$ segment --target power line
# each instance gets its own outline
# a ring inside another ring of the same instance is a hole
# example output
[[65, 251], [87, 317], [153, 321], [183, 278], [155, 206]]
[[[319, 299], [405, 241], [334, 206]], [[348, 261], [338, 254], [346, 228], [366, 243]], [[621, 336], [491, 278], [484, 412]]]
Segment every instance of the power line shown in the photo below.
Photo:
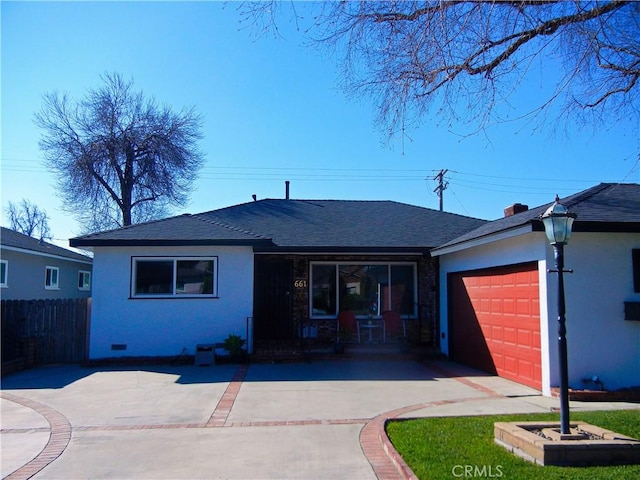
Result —
[[460, 205], [463, 210], [465, 211], [468, 216], [471, 216], [470, 212], [469, 212], [465, 206], [456, 194], [455, 191], [452, 190], [451, 192]]
[[[438, 196], [441, 204], [443, 204], [443, 192], [450, 184], [462, 188], [504, 193], [516, 193], [529, 192], [533, 194], [542, 194], [572, 191], [571, 184], [595, 184], [605, 180], [542, 178], [534, 178], [480, 174], [447, 169], [436, 170], [432, 169], [360, 168], [294, 167], [207, 165], [201, 169], [199, 179], [205, 181], [261, 181], [286, 177], [296, 181], [347, 182], [368, 182], [383, 181], [406, 182], [433, 180], [438, 181], [434, 191]], [[51, 173], [40, 160], [15, 158], [2, 158], [0, 162], [2, 172], [47, 173]], [[562, 188], [550, 187], [549, 184], [562, 184]], [[536, 186], [540, 181], [546, 184]], [[443, 178], [448, 173], [450, 178]]]
[[468, 176], [475, 177], [479, 177], [492, 179], [507, 180], [517, 180], [529, 182], [535, 181], [546, 182], [554, 182], [565, 183], [569, 182], [580, 183], [598, 183], [602, 181], [602, 179], [597, 180], [575, 179], [542, 178], [519, 177], [503, 176], [470, 173], [466, 172], [462, 172], [454, 170], [449, 170], [450, 172], [455, 174]]
[[478, 190], [486, 192], [504, 193], [513, 194], [521, 194], [525, 193], [528, 195], [537, 195], [548, 196], [556, 193], [563, 196], [575, 193], [576, 190], [571, 188], [535, 188], [530, 191], [523, 192], [523, 187], [518, 185], [514, 185], [510, 187], [498, 188], [491, 188], [469, 185], [461, 185], [454, 182], [450, 182], [450, 185], [454, 185], [463, 188]]
[[[242, 171], [250, 171], [257, 175], [276, 175], [268, 172], [278, 171], [287, 173], [295, 172], [366, 172], [383, 174], [384, 173], [414, 173], [418, 175], [428, 175], [441, 172], [443, 170], [431, 169], [410, 169], [388, 168], [338, 168], [316, 167], [279, 167], [215, 165], [206, 165], [201, 168], [201, 173], [214, 175], [216, 171], [225, 170], [238, 175], [243, 175]], [[491, 175], [463, 172], [456, 170], [446, 169], [447, 173], [464, 176], [501, 180], [517, 180], [527, 182], [550, 182], [569, 183], [573, 182], [580, 183], [600, 183], [602, 179], [595, 180], [583, 179], [535, 178]], [[3, 170], [25, 171], [30, 170], [48, 170], [42, 160], [15, 158], [0, 158], [0, 164]]]
[[[449, 183], [462, 187], [467, 188], [485, 189], [491, 191], [500, 191], [499, 188], [507, 188], [512, 189], [516, 188], [521, 191], [524, 190], [530, 190], [536, 192], [543, 190], [550, 190], [554, 191], [557, 190], [558, 186], [553, 186], [525, 185], [512, 183], [508, 184], [481, 182], [471, 182], [464, 180], [459, 180], [452, 178]], [[567, 188], [566, 186], [562, 188]]]

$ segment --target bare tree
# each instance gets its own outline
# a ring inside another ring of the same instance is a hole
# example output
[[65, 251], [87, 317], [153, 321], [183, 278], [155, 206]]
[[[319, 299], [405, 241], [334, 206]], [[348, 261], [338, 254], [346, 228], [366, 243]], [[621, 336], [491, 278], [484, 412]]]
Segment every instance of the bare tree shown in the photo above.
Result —
[[[545, 81], [552, 79], [554, 84], [546, 89], [548, 96], [539, 104], [516, 114], [544, 119], [552, 105], [567, 119], [578, 120], [594, 125], [603, 123], [607, 126], [621, 120], [639, 126], [640, 56], [640, 2], [620, 1], [581, 1], [523, 0], [503, 1], [324, 1], [307, 12], [302, 4], [290, 4], [289, 13], [317, 45], [328, 47], [343, 67], [343, 87], [349, 94], [363, 98], [372, 98], [376, 103], [380, 125], [392, 136], [431, 115], [445, 121], [462, 120], [481, 128], [491, 123], [504, 121], [514, 95], [523, 95], [519, 88], [537, 66], [545, 73]], [[244, 2], [241, 9], [246, 21], [260, 33], [277, 30], [278, 17], [288, 5], [277, 2]]]
[[200, 117], [192, 107], [175, 114], [168, 106], [161, 106], [153, 99], [145, 99], [142, 92], [133, 91], [133, 81], [125, 81], [120, 74], [108, 74], [103, 77], [104, 87], [91, 91], [80, 101], [73, 101], [67, 94], [45, 93], [43, 107], [35, 116], [35, 123], [45, 131], [39, 144], [45, 155], [47, 165], [57, 175], [59, 192], [63, 195], [65, 209], [74, 214], [87, 231], [123, 226], [164, 215], [169, 206], [185, 204], [202, 162], [202, 155], [197, 146], [197, 141], [202, 138]]
[[51, 240], [53, 236], [49, 226], [49, 218], [46, 211], [40, 209], [37, 205], [23, 198], [19, 205], [10, 201], [6, 210], [9, 220], [11, 229], [40, 240]]

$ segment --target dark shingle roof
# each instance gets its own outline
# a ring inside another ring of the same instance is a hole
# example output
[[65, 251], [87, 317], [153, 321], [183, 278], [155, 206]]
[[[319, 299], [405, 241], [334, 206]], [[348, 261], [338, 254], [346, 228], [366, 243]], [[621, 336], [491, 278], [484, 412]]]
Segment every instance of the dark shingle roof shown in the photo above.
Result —
[[[601, 183], [601, 184], [560, 200], [561, 203], [567, 207], [569, 211], [578, 214], [573, 227], [573, 232], [586, 231], [607, 231], [640, 232], [640, 184], [625, 184]], [[512, 216], [503, 218], [487, 223], [476, 229], [470, 231], [438, 247], [442, 248], [459, 244], [497, 233], [528, 225], [535, 231], [544, 231], [540, 217], [552, 203], [551, 202]]]
[[391, 201], [304, 200], [268, 199], [204, 213], [199, 216], [240, 226], [245, 229], [263, 234], [273, 239], [274, 244], [279, 247], [308, 248], [422, 248], [435, 246], [482, 224], [481, 220]]
[[43, 241], [4, 227], [0, 227], [0, 244], [4, 247], [11, 247], [35, 252], [43, 254], [52, 255], [85, 262], [92, 262], [91, 258], [87, 256], [71, 251], [47, 242]]
[[265, 251], [276, 249], [301, 250], [325, 250], [366, 249], [389, 250], [398, 249], [425, 250], [445, 242], [486, 222], [481, 220], [391, 201], [298, 200], [286, 199], [266, 199], [193, 215], [186, 215], [72, 239], [72, 246], [163, 244], [184, 244], [198, 242], [205, 244], [236, 244], [241, 241]]
[[263, 243], [270, 243], [269, 239], [225, 224], [194, 215], [185, 214], [175, 217], [143, 223], [108, 231], [91, 234], [69, 240], [72, 246], [96, 246], [155, 245], [159, 246], [182, 245], [257, 245]]

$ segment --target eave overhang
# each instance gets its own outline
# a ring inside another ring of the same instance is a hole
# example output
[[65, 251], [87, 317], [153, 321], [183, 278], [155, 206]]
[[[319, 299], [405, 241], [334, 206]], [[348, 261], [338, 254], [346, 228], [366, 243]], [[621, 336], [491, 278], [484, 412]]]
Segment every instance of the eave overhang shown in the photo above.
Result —
[[245, 240], [197, 239], [193, 240], [163, 239], [152, 240], [132, 239], [125, 240], [121, 239], [70, 239], [70, 246], [75, 247], [139, 247], [143, 246], [154, 247], [179, 246], [239, 246], [260, 247], [274, 244], [270, 240]]
[[430, 251], [431, 256], [435, 257], [452, 253], [488, 244], [500, 240], [511, 238], [532, 232], [534, 230], [531, 223], [493, 233], [457, 243], [446, 245], [442, 247], [438, 247]]
[[404, 255], [428, 255], [430, 247], [364, 247], [342, 246], [298, 246], [294, 247], [284, 246], [276, 246], [272, 245], [267, 247], [260, 246], [254, 248], [254, 253], [288, 254], [286, 253], [299, 254], [359, 254]]
[[[509, 229], [502, 230], [456, 243], [450, 244], [430, 250], [430, 254], [434, 257], [456, 252], [483, 245], [497, 241], [514, 237], [533, 232], [544, 232], [544, 226], [541, 220], [533, 219], [526, 223]], [[640, 233], [640, 223], [632, 222], [606, 222], [582, 221], [576, 220], [573, 226], [572, 232], [593, 233]]]

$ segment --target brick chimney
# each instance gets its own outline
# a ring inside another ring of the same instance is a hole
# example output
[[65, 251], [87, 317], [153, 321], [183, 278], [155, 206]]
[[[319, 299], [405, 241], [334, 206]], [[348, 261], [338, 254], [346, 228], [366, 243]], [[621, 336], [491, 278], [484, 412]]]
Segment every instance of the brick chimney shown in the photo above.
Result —
[[504, 216], [507, 217], [527, 211], [529, 209], [528, 205], [525, 205], [520, 203], [516, 203], [509, 206], [504, 209]]

